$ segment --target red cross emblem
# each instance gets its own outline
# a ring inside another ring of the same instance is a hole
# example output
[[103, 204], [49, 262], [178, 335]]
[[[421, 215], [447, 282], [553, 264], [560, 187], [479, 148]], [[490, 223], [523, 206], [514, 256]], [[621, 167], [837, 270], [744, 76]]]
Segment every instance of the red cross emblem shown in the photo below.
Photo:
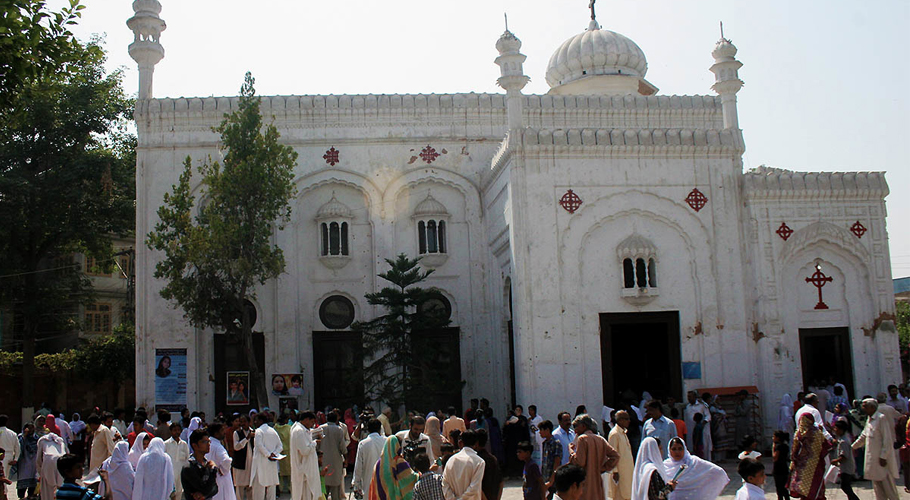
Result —
[[576, 194], [570, 189], [560, 198], [559, 203], [566, 211], [572, 214], [578, 209], [583, 202], [580, 197]]
[[419, 155], [423, 161], [429, 164], [436, 160], [440, 155], [435, 149], [428, 144], [421, 152]]
[[779, 228], [775, 231], [785, 242], [792, 235], [794, 231], [784, 222], [782, 222]]
[[332, 146], [329, 151], [328, 149], [323, 157], [328, 165], [334, 166], [335, 164], [340, 162], [339, 157], [339, 151]]
[[861, 238], [867, 230], [863, 224], [859, 221], [857, 221], [851, 226], [850, 230], [858, 237], [856, 238]]
[[816, 271], [809, 277], [805, 278], [806, 283], [810, 283], [816, 287], [818, 291], [818, 302], [813, 309], [819, 310], [830, 308], [823, 302], [822, 289], [827, 283], [834, 281], [832, 277], [826, 275], [822, 272], [819, 264], [815, 264]]
[[685, 200], [693, 210], [697, 212], [701, 210], [707, 203], [708, 199], [703, 193], [696, 188], [694, 188], [688, 195]]

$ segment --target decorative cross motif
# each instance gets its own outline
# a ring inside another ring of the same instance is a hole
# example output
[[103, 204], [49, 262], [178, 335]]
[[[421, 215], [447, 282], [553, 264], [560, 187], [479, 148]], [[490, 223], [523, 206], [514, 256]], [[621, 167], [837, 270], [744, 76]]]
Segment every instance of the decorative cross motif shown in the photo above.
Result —
[[559, 203], [565, 210], [571, 214], [575, 213], [580, 206], [583, 202], [580, 197], [576, 194], [570, 189], [560, 198]]
[[326, 161], [326, 163], [332, 166], [335, 166], [335, 164], [340, 162], [339, 157], [339, 151], [332, 146], [329, 150], [328, 149], [323, 157]]
[[818, 290], [818, 302], [813, 309], [819, 310], [830, 308], [824, 303], [822, 295], [822, 288], [828, 283], [833, 281], [832, 277], [826, 275], [822, 272], [819, 264], [815, 265], [816, 270], [811, 277], [805, 278], [805, 281], [815, 286]]
[[782, 222], [779, 228], [775, 231], [785, 242], [792, 235], [794, 231], [784, 222]]
[[436, 152], [435, 148], [434, 148], [429, 145], [427, 145], [421, 152], [419, 155], [422, 160], [429, 164], [433, 162], [436, 158], [440, 156], [440, 154]]
[[697, 212], [701, 210], [707, 203], [708, 199], [703, 193], [696, 188], [694, 188], [688, 195], [685, 200], [693, 210]]
[[860, 221], [856, 221], [850, 228], [851, 232], [857, 236], [857, 238], [861, 238], [867, 231], [867, 229]]

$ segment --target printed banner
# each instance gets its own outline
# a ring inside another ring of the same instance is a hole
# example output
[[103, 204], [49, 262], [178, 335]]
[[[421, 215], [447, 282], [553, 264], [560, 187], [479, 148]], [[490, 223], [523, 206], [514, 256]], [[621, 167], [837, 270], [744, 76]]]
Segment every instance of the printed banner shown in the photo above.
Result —
[[279, 397], [279, 414], [288, 413], [293, 413], [299, 409], [299, 403], [297, 397]]
[[271, 382], [272, 391], [272, 395], [279, 396], [303, 396], [303, 376], [299, 373], [293, 374], [273, 374]]
[[155, 372], [155, 402], [156, 410], [179, 411], [187, 407], [187, 348], [179, 349], [156, 349], [155, 356], [156, 367]]
[[232, 406], [242, 406], [249, 405], [250, 401], [250, 375], [249, 371], [228, 371], [226, 375], [227, 385], [227, 399], [226, 404]]

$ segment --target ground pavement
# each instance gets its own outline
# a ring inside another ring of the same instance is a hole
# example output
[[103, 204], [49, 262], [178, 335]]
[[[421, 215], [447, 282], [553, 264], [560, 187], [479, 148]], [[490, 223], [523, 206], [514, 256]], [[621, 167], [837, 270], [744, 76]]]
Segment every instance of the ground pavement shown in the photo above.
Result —
[[[736, 492], [741, 486], [742, 481], [736, 470], [738, 464], [734, 461], [726, 461], [719, 464], [724, 468], [731, 480], [718, 500], [735, 500]], [[521, 480], [511, 480], [506, 483], [501, 500], [522, 500]], [[861, 500], [875, 500], [870, 481], [860, 481], [854, 484], [854, 490]], [[826, 490], [826, 500], [846, 500], [846, 496], [837, 486], [829, 484]], [[764, 487], [767, 500], [777, 500], [773, 480], [769, 475]], [[898, 488], [903, 498], [910, 499], [910, 494], [904, 492], [902, 481], [899, 481]], [[771, 464], [769, 459], [765, 464], [767, 473], [771, 471]]]

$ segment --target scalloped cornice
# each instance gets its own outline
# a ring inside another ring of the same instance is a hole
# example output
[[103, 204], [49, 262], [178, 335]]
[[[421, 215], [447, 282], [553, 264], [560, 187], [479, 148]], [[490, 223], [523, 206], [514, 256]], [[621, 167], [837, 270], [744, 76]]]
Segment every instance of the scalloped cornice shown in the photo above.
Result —
[[694, 152], [735, 153], [740, 154], [744, 151], [741, 133], [727, 129], [581, 129], [574, 128], [550, 130], [526, 128], [520, 131], [521, 135], [517, 140], [523, 147], [548, 146], [588, 146], [622, 148], [637, 151], [647, 150], [672, 152], [689, 151]]
[[747, 199], [757, 200], [770, 199], [826, 199], [835, 200], [840, 199], [883, 200], [890, 192], [883, 172], [800, 172], [765, 166], [761, 166], [744, 174], [744, 189]]

